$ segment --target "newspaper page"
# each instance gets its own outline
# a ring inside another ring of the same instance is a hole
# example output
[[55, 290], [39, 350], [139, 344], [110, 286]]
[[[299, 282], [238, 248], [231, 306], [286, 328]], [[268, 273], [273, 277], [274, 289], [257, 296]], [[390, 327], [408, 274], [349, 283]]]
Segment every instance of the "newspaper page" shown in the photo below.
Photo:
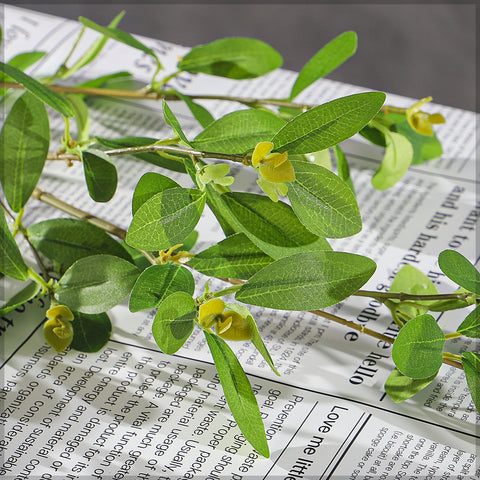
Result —
[[[67, 350], [57, 355], [43, 340], [42, 325], [48, 305], [38, 298], [1, 318], [2, 361], [0, 475], [10, 479], [134, 479], [179, 480], [195, 478], [209, 480], [264, 478], [292, 480], [311, 479], [479, 479], [478, 447], [480, 417], [474, 407], [463, 372], [443, 364], [437, 378], [423, 392], [398, 405], [386, 396], [383, 385], [393, 367], [390, 344], [367, 337], [307, 312], [286, 312], [253, 307], [251, 311], [281, 376], [275, 376], [250, 342], [231, 345], [247, 372], [262, 414], [271, 455], [265, 459], [248, 444], [230, 413], [204, 337], [196, 330], [176, 355], [164, 355], [157, 347], [150, 331], [155, 312], [130, 313], [125, 302], [111, 311], [114, 333], [109, 343], [96, 354]], [[442, 293], [454, 288], [436, 264], [437, 255], [446, 248], [456, 249], [475, 263], [479, 261], [475, 233], [480, 206], [476, 196], [478, 177], [475, 162], [475, 115], [471, 112], [435, 105], [449, 123], [437, 131], [444, 149], [443, 158], [412, 168], [396, 186], [382, 193], [370, 187], [371, 176], [381, 160], [382, 150], [355, 137], [341, 145], [348, 156], [364, 226], [360, 235], [331, 242], [335, 249], [367, 255], [377, 262], [378, 269], [365, 288], [385, 291], [402, 265], [410, 264], [427, 273]], [[49, 52], [29, 73], [42, 76], [53, 72], [64, 58], [81, 27], [78, 23], [5, 5], [3, 22], [6, 60], [21, 52], [36, 50]], [[40, 188], [123, 228], [128, 228], [132, 189], [144, 172], [161, 170], [135, 160], [116, 158], [120, 184], [112, 202], [101, 206], [89, 200], [80, 165], [47, 164]], [[88, 101], [93, 113], [93, 128], [97, 135], [114, 138], [137, 135], [161, 138], [169, 134], [158, 103], [93, 98]], [[218, 94], [246, 96], [286, 96], [294, 80], [294, 72], [280, 70], [258, 79], [240, 83], [221, 78], [184, 74], [174, 80], [175, 87], [186, 93]], [[106, 49], [83, 73], [85, 79], [119, 71], [130, 71], [138, 80], [147, 82], [154, 66], [143, 53], [110, 41]], [[399, 332], [386, 309], [374, 300], [352, 298], [327, 310], [392, 337]], [[302, 92], [300, 102], [317, 103], [366, 90], [323, 79]], [[167, 73], [188, 49], [155, 39], [141, 38], [162, 57]], [[223, 237], [208, 211], [200, 221], [198, 251]], [[30, 200], [24, 220], [26, 226], [53, 216], [53, 210], [35, 200]], [[200, 128], [186, 110], [172, 101], [171, 106], [190, 139]], [[438, 316], [442, 327], [455, 331], [463, 317], [454, 311]], [[479, 343], [471, 339], [451, 339], [451, 351], [479, 350]], [[203, 103], [216, 118], [228, 112], [232, 105], [211, 101]], [[248, 189], [255, 189], [255, 180], [245, 168], [237, 175]], [[408, 107], [414, 100], [389, 94], [387, 103]], [[6, 298], [20, 286], [4, 280], [2, 291]], [[167, 172], [175, 181], [189, 186], [186, 176]], [[220, 280], [211, 282], [211, 289], [225, 286]], [[206, 279], [195, 273], [199, 289]], [[61, 122], [50, 124], [61, 135]], [[96, 33], [86, 31], [86, 38], [96, 39]]]

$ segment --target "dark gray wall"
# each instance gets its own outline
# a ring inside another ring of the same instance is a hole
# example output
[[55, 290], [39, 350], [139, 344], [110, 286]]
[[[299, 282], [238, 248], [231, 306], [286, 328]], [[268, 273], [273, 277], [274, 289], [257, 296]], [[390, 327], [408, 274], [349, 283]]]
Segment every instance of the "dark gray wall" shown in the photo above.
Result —
[[128, 31], [188, 46], [192, 46], [222, 37], [239, 35], [259, 38], [276, 47], [285, 58], [284, 66], [297, 71], [322, 46], [344, 30], [355, 30], [360, 38], [357, 54], [328, 78], [371, 88], [420, 98], [431, 94], [438, 103], [475, 110], [476, 76], [476, 2], [466, 3], [419, 4], [379, 3], [375, 4], [269, 3], [194, 3], [181, 1], [173, 3], [96, 3], [92, 2], [68, 3], [25, 3], [21, 1], [6, 2], [40, 11], [70, 18], [82, 15], [104, 25], [122, 9], [128, 11], [119, 27]]

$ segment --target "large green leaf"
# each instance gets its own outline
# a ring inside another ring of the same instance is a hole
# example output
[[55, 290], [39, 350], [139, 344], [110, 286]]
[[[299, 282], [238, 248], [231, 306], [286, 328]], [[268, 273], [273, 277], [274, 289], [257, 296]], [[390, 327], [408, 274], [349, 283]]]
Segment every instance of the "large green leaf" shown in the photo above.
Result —
[[270, 46], [262, 41], [256, 39], [236, 37], [217, 40], [208, 44], [196, 46], [178, 63], [178, 69], [194, 73], [203, 73], [235, 79], [246, 79], [261, 76], [281, 66], [283, 61], [280, 54]]
[[106, 345], [110, 338], [112, 331], [112, 325], [110, 319], [106, 313], [90, 314], [75, 311], [72, 323], [73, 331], [74, 332], [72, 341], [70, 345], [73, 349], [84, 352], [96, 352]]
[[195, 189], [171, 188], [157, 194], [142, 204], [136, 212], [127, 233], [126, 241], [129, 245], [139, 249], [155, 251], [169, 248], [180, 243], [192, 232], [199, 220], [205, 205], [205, 194]]
[[318, 236], [332, 238], [340, 238], [350, 236], [359, 232], [362, 227], [362, 222], [355, 196], [349, 186], [336, 175], [324, 167], [306, 162], [292, 161], [295, 171], [295, 181], [289, 183], [288, 196], [295, 214], [307, 229]]
[[27, 202], [36, 186], [41, 175], [47, 157], [50, 140], [50, 131], [47, 113], [44, 104], [27, 91], [17, 99], [7, 116], [0, 135], [0, 180], [2, 184], [5, 196], [12, 210], [18, 212]]
[[301, 253], [280, 259], [262, 269], [251, 277], [236, 294], [236, 299], [244, 303], [283, 310], [313, 310], [333, 305], [343, 300], [354, 293], [365, 284], [375, 271], [376, 265], [370, 258], [348, 253], [327, 250]]
[[268, 457], [269, 451], [263, 423], [258, 405], [250, 384], [246, 375], [236, 356], [225, 341], [220, 337], [211, 333], [204, 331], [222, 386], [224, 394], [234, 418], [243, 434], [249, 443], [263, 456]]
[[468, 386], [475, 406], [478, 411], [480, 411], [480, 354], [472, 352], [464, 352], [462, 355], [462, 364], [464, 368]]
[[480, 295], [480, 274], [476, 268], [461, 254], [454, 250], [445, 250], [440, 253], [438, 260], [440, 268], [444, 274], [454, 282], [465, 289], [478, 295]]
[[86, 313], [101, 313], [105, 312], [119, 303], [130, 293], [140, 271], [135, 265], [121, 258], [110, 255], [92, 255], [78, 260], [66, 271], [59, 281], [55, 296], [59, 303], [67, 305], [71, 309]]
[[480, 338], [480, 306], [477, 306], [473, 311], [468, 314], [457, 330], [457, 332], [461, 333], [465, 336], [473, 338]]
[[404, 401], [413, 396], [430, 384], [434, 380], [437, 375], [436, 373], [427, 378], [415, 379], [410, 378], [402, 374], [398, 369], [394, 369], [386, 380], [385, 387], [385, 391], [387, 394], [394, 402], [399, 403]]
[[9, 299], [2, 305], [0, 307], [0, 317], [1, 317], [12, 311], [31, 300], [41, 291], [41, 287], [38, 283], [34, 282], [30, 282], [21, 290]]
[[295, 117], [291, 120], [273, 136], [274, 150], [282, 152], [287, 151], [292, 154], [302, 154], [316, 152], [335, 145], [349, 138], [362, 129], [378, 112], [385, 100], [385, 94], [381, 92], [367, 92], [343, 97], [313, 108]]
[[102, 152], [103, 151], [91, 149], [82, 152], [82, 159], [85, 177], [90, 197], [97, 202], [108, 202], [114, 195], [117, 187], [118, 177], [116, 167], [107, 155]]
[[357, 36], [355, 32], [349, 31], [341, 34], [327, 44], [307, 62], [300, 72], [292, 88], [290, 96], [290, 100], [297, 96], [298, 94], [317, 80], [325, 76], [335, 69], [355, 53], [357, 46]]
[[147, 200], [156, 194], [170, 188], [178, 188], [181, 186], [173, 180], [161, 174], [152, 172], [146, 172], [139, 180], [136, 186], [132, 200], [132, 213], [135, 214], [139, 207]]
[[398, 370], [404, 375], [413, 379], [424, 379], [436, 374], [443, 362], [443, 357], [442, 353], [445, 342], [445, 335], [437, 324], [433, 316], [426, 314], [422, 314], [408, 321], [401, 329], [396, 339], [392, 348], [392, 357]]

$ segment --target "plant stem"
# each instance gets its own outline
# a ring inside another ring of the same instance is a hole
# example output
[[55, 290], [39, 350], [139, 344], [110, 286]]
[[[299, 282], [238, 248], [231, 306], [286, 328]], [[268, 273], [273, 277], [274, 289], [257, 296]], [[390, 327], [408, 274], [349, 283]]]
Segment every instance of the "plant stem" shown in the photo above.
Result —
[[404, 293], [368, 291], [360, 290], [352, 295], [374, 298], [382, 303], [388, 299], [395, 299], [401, 301], [413, 300], [420, 301], [450, 300], [460, 300], [467, 301], [471, 294], [470, 292], [464, 293], [438, 294], [428, 295], [416, 295]]
[[445, 339], [447, 340], [461, 337], [463, 334], [459, 332], [452, 332], [454, 333], [447, 334], [445, 335]]
[[27, 268], [28, 276], [38, 284], [41, 285], [43, 293], [48, 293], [51, 289], [50, 285], [39, 275], [33, 270], [31, 268]]

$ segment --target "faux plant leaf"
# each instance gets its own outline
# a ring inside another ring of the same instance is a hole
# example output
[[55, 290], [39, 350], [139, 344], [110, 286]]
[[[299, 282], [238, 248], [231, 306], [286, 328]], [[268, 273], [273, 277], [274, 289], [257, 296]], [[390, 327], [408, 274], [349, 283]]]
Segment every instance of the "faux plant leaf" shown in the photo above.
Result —
[[131, 73], [124, 71], [114, 73], [100, 76], [100, 77], [89, 79], [88, 81], [78, 84], [77, 87], [94, 88], [112, 88], [119, 83], [123, 85], [123, 84], [127, 83], [134, 84], [133, 77]]
[[130, 292], [140, 272], [136, 266], [126, 260], [110, 255], [92, 255], [78, 260], [66, 271], [59, 281], [55, 296], [59, 303], [68, 305], [71, 309], [85, 313], [104, 313], [122, 301]]
[[101, 254], [110, 254], [132, 262], [132, 258], [122, 245], [101, 229], [85, 221], [69, 218], [59, 218], [57, 219], [50, 219], [30, 226], [28, 230], [29, 238], [35, 248], [56, 265], [61, 273], [63, 272], [79, 259], [87, 256]]
[[256, 39], [237, 37], [231, 37], [214, 41], [208, 44], [196, 46], [177, 64], [179, 70], [187, 71], [193, 73], [202, 73], [236, 79], [243, 79], [254, 78], [266, 74], [282, 65], [283, 61], [281, 55], [269, 45], [262, 41]]
[[193, 101], [190, 97], [179, 92], [175, 90], [175, 94], [185, 103], [192, 113], [197, 121], [198, 121], [203, 128], [206, 128], [210, 123], [214, 122], [214, 118], [210, 112], [205, 108], [201, 105]]
[[0, 317], [1, 317], [12, 311], [31, 300], [41, 291], [41, 287], [38, 283], [34, 282], [30, 282], [29, 284], [13, 296], [2, 305], [0, 307]]
[[328, 251], [314, 251], [297, 254], [275, 261], [252, 276], [240, 289], [236, 295], [236, 299], [244, 303], [283, 310], [313, 310], [333, 305], [343, 300], [355, 292], [366, 283], [373, 274], [376, 268], [375, 263], [369, 258], [354, 254], [326, 250]]
[[376, 114], [384, 103], [385, 94], [381, 92], [367, 92], [343, 97], [313, 108], [295, 117], [291, 120], [273, 136], [274, 150], [281, 152], [288, 151], [289, 154], [302, 154], [314, 152], [333, 146], [349, 138], [361, 130]]
[[90, 314], [79, 312], [74, 312], [74, 320], [72, 321], [73, 333], [73, 338], [70, 347], [76, 350], [89, 353], [96, 352], [106, 345], [110, 338], [112, 331], [112, 325], [109, 317], [106, 313]]
[[480, 354], [471, 352], [464, 352], [462, 355], [462, 364], [464, 368], [468, 386], [475, 406], [477, 410], [480, 410]]
[[290, 100], [297, 96], [298, 94], [317, 80], [325, 76], [335, 69], [355, 53], [357, 46], [357, 36], [355, 32], [349, 31], [341, 34], [327, 44], [307, 62], [300, 72], [292, 88], [290, 96]]
[[402, 374], [398, 369], [394, 369], [386, 380], [385, 387], [385, 391], [387, 394], [394, 402], [399, 403], [409, 399], [422, 390], [432, 382], [437, 375], [436, 373], [427, 378], [415, 379], [410, 378]]
[[167, 103], [163, 100], [163, 113], [167, 124], [172, 128], [174, 132], [185, 144], [189, 146], [191, 145], [184, 133], [179, 122], [170, 108]]
[[304, 162], [292, 161], [295, 171], [295, 181], [289, 183], [288, 196], [295, 214], [306, 228], [316, 235], [329, 238], [341, 238], [353, 235], [359, 232], [362, 227], [362, 221], [355, 197], [351, 189], [345, 182], [332, 172], [321, 166]]
[[198, 231], [193, 230], [183, 241], [182, 244], [182, 250], [189, 251], [191, 251], [196, 244], [198, 239], [199, 235]]
[[168, 248], [180, 243], [192, 232], [199, 220], [205, 205], [205, 194], [195, 189], [171, 188], [155, 195], [148, 200], [136, 211], [127, 233], [126, 242], [131, 246], [144, 250], [156, 251]]
[[164, 353], [172, 354], [179, 350], [188, 338], [192, 332], [194, 327], [194, 320], [196, 316], [196, 309], [195, 302], [190, 294], [183, 292], [176, 292], [167, 297], [160, 305], [156, 314], [152, 327], [153, 336], [157, 344]]
[[173, 180], [163, 175], [152, 172], [147, 172], [141, 177], [136, 186], [132, 200], [132, 213], [135, 214], [139, 207], [147, 200], [156, 194], [170, 188], [180, 188], [180, 185]]
[[236, 356], [225, 341], [217, 335], [212, 334], [204, 330], [205, 335], [216, 367], [225, 396], [233, 416], [241, 431], [247, 440], [259, 453], [265, 457], [269, 457], [269, 450], [265, 434], [265, 430], [258, 405], [250, 384], [246, 375]]
[[[35, 63], [42, 58], [47, 52], [41, 52], [33, 51], [19, 54], [9, 60], [7, 63], [12, 66], [18, 69], [23, 71]], [[5, 82], [11, 80], [9, 77], [2, 72], [0, 72], [0, 82]], [[4, 95], [8, 89], [0, 88], [0, 96]]]
[[90, 124], [90, 117], [88, 108], [83, 99], [81, 95], [68, 95], [66, 98], [70, 103], [71, 106], [74, 111], [74, 117], [76, 122], [77, 128], [77, 142], [83, 142], [89, 140]]
[[29, 199], [41, 175], [47, 157], [50, 140], [50, 131], [47, 113], [44, 104], [27, 91], [17, 99], [8, 114], [0, 134], [0, 180], [2, 184], [5, 196], [12, 210], [19, 212]]
[[398, 370], [404, 375], [413, 379], [424, 379], [436, 374], [443, 362], [442, 352], [445, 341], [445, 335], [437, 324], [433, 316], [426, 314], [422, 314], [408, 321], [401, 329], [392, 347], [392, 357]]
[[439, 266], [443, 273], [451, 280], [460, 286], [473, 293], [480, 295], [480, 274], [478, 271], [463, 255], [456, 251], [452, 250], [445, 250], [440, 253], [438, 260]]
[[184, 267], [177, 264], [168, 263], [164, 265], [153, 265], [144, 270], [138, 278], [132, 290], [129, 302], [129, 307], [131, 312], [135, 312], [158, 308], [165, 298], [178, 291], [185, 292], [192, 296], [195, 289], [195, 282], [191, 273]]
[[114, 195], [117, 187], [118, 177], [116, 167], [106, 154], [99, 150], [90, 149], [82, 152], [82, 159], [85, 177], [90, 197], [97, 202], [108, 202]]
[[193, 258], [189, 260], [189, 265], [198, 271], [206, 275], [227, 278], [247, 279], [259, 270], [274, 260], [266, 254], [247, 238], [246, 234], [239, 233], [230, 236], [220, 242], [201, 252], [196, 254]]
[[312, 250], [330, 250], [331, 248], [326, 240], [311, 233], [300, 222], [289, 205], [282, 202], [273, 202], [264, 195], [240, 192], [225, 193], [222, 198], [229, 210], [228, 221], [234, 226], [237, 231], [245, 233], [253, 243], [271, 257], [276, 259], [300, 252]]
[[337, 172], [339, 177], [349, 186], [351, 190], [355, 193], [354, 185], [350, 176], [350, 171], [348, 161], [344, 153], [338, 145], [334, 145], [333, 149], [335, 156], [337, 167]]
[[48, 105], [60, 113], [63, 117], [73, 117], [74, 113], [68, 102], [61, 96], [20, 70], [10, 65], [0, 62], [0, 71], [14, 79], [17, 82], [23, 85], [29, 92]]
[[461, 324], [457, 330], [457, 332], [461, 333], [465, 336], [473, 338], [480, 338], [480, 306], [477, 306], [473, 311], [469, 313], [465, 319]]
[[258, 110], [250, 109], [248, 110], [238, 110], [225, 115], [209, 125], [196, 137], [192, 143], [193, 147], [200, 150], [229, 154], [241, 154], [255, 147], [258, 142], [269, 138], [285, 125], [285, 121], [281, 119], [274, 114], [263, 110]]

